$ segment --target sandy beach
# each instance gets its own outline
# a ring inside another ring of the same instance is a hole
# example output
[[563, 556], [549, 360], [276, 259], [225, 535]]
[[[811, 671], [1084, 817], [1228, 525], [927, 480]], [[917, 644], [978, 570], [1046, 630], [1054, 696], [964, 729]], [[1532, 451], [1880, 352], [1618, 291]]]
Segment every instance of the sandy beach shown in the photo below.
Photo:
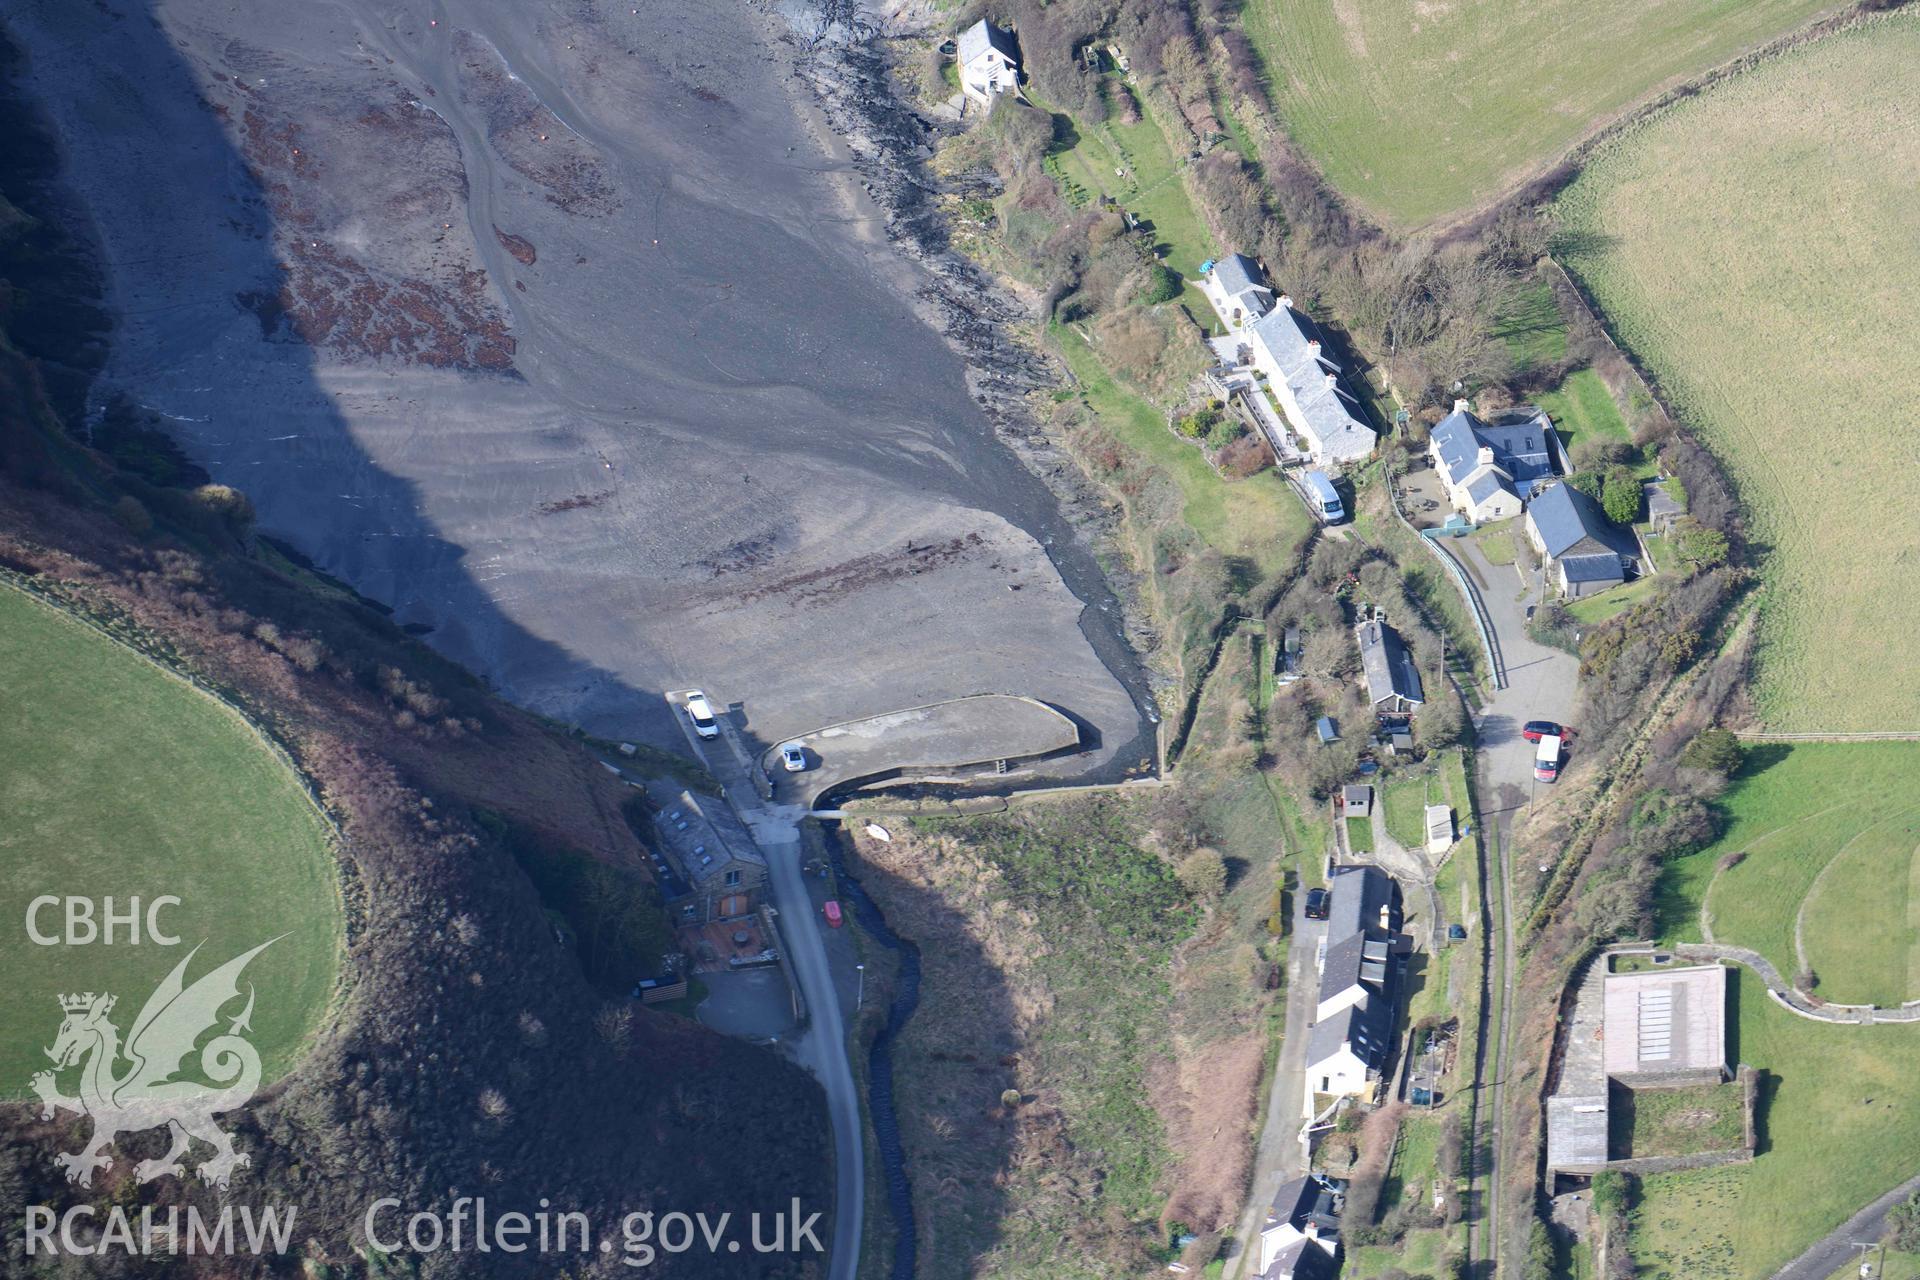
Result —
[[970, 693], [1017, 692], [1053, 703], [1087, 723], [1100, 746], [1062, 769], [1115, 769], [1150, 757], [1138, 669], [1122, 650], [1107, 588], [1047, 491], [1004, 446], [969, 395], [967, 366], [915, 309], [912, 265], [884, 251], [847, 162], [809, 124], [776, 23], [741, 0], [685, 4], [334, 3], [236, 6], [209, 0], [21, 0], [8, 16], [68, 151], [68, 182], [87, 207], [121, 323], [97, 399], [120, 391], [162, 416], [197, 460], [253, 497], [263, 530], [286, 539], [522, 704], [610, 735], [678, 743], [661, 691], [698, 685], [739, 710], [751, 736], [767, 743], [828, 723]]

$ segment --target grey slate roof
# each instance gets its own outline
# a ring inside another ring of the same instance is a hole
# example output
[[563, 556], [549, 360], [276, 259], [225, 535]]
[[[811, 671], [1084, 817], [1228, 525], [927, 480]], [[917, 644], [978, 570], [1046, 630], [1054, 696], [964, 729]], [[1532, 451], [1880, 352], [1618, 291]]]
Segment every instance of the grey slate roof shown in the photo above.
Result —
[[1631, 536], [1611, 523], [1593, 500], [1567, 483], [1559, 483], [1538, 493], [1529, 505], [1529, 513], [1550, 558], [1559, 559], [1571, 555], [1613, 553], [1617, 556], [1637, 556], [1638, 549]]
[[1324, 959], [1318, 999], [1323, 1002], [1342, 994], [1358, 984], [1368, 988], [1369, 995], [1387, 995], [1391, 986], [1393, 945], [1384, 931], [1370, 928], [1330, 943]]
[[1338, 865], [1330, 871], [1326, 954], [1320, 993], [1322, 1000], [1348, 989], [1355, 983], [1366, 983], [1371, 989], [1365, 1008], [1350, 1008], [1313, 1026], [1309, 1036], [1307, 1060], [1309, 1067], [1333, 1057], [1346, 1043], [1368, 1067], [1377, 1069], [1390, 1053], [1400, 967], [1392, 960], [1393, 937], [1402, 924], [1398, 885], [1383, 871], [1369, 864]]
[[1468, 496], [1476, 503], [1483, 503], [1499, 491], [1513, 492], [1513, 486], [1493, 471], [1487, 471], [1467, 485]]
[[990, 49], [997, 50], [1015, 65], [1019, 64], [1019, 54], [1012, 34], [1002, 29], [983, 18], [961, 33], [957, 42], [958, 61], [962, 67], [973, 62], [976, 57]]
[[683, 789], [656, 816], [656, 826], [673, 850], [690, 880], [703, 887], [733, 865], [765, 866], [764, 857], [732, 812], [723, 805], [706, 806], [696, 794]]
[[1326, 935], [1332, 942], [1371, 929], [1398, 930], [1401, 926], [1400, 903], [1397, 884], [1383, 871], [1372, 865], [1351, 864], [1333, 867], [1329, 875], [1330, 901]]
[[1278, 1190], [1271, 1205], [1273, 1217], [1303, 1231], [1310, 1224], [1324, 1231], [1336, 1231], [1339, 1224], [1336, 1194], [1319, 1176], [1307, 1175], [1286, 1182]]
[[1311, 319], [1287, 305], [1278, 305], [1248, 328], [1254, 339], [1263, 345], [1283, 374], [1303, 418], [1330, 457], [1343, 460], [1364, 457], [1376, 446], [1376, 436], [1360, 415], [1359, 406], [1338, 382], [1340, 367], [1323, 342], [1317, 350], [1312, 344], [1321, 341], [1319, 330]]
[[1215, 262], [1213, 272], [1217, 286], [1228, 296], [1234, 296], [1256, 287], [1267, 288], [1267, 283], [1257, 264], [1243, 254], [1234, 253]]
[[1360, 982], [1363, 957], [1364, 933], [1354, 933], [1339, 941], [1330, 943], [1324, 958], [1319, 995], [1319, 999], [1323, 1002], [1341, 994]]
[[1313, 1241], [1304, 1238], [1295, 1241], [1276, 1255], [1268, 1269], [1262, 1272], [1258, 1280], [1331, 1280], [1335, 1273], [1333, 1258], [1328, 1252]]
[[1369, 698], [1376, 704], [1397, 696], [1417, 705], [1424, 701], [1423, 689], [1418, 671], [1403, 641], [1392, 628], [1377, 618], [1370, 618], [1356, 628]]
[[[1491, 448], [1493, 465], [1506, 473], [1510, 483], [1499, 485], [1525, 500], [1539, 484], [1553, 477], [1552, 450], [1547, 434], [1551, 429], [1551, 420], [1542, 412], [1530, 406], [1504, 414], [1492, 424], [1463, 409], [1457, 409], [1434, 428], [1431, 437], [1439, 462], [1451, 482], [1458, 485], [1477, 468], [1480, 448]], [[1477, 501], [1492, 490], [1470, 489]]]
[[1625, 575], [1619, 555], [1611, 552], [1586, 555], [1578, 554], [1562, 557], [1558, 563], [1566, 580], [1571, 583], [1610, 582], [1624, 581]]
[[1315, 1025], [1309, 1035], [1307, 1062], [1309, 1069], [1337, 1055], [1345, 1045], [1371, 1069], [1377, 1070], [1386, 1060], [1392, 1047], [1393, 997], [1390, 992], [1387, 997], [1368, 1001], [1365, 1007], [1351, 1007]]

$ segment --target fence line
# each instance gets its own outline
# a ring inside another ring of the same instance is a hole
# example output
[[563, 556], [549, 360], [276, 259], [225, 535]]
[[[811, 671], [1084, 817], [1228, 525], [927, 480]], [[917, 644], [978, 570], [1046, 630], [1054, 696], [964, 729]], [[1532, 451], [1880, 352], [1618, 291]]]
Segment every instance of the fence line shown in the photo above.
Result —
[[1788, 743], [1797, 742], [1815, 742], [1920, 741], [1920, 731], [1815, 732], [1736, 731], [1736, 736], [1743, 741], [1763, 743], [1774, 742]]
[[1390, 502], [1396, 518], [1423, 544], [1427, 547], [1446, 569], [1467, 602], [1488, 659], [1491, 677], [1496, 691], [1507, 687], [1503, 658], [1497, 642], [1495, 631], [1478, 592], [1455, 557], [1432, 539], [1428, 538], [1406, 518], [1400, 506], [1398, 491], [1391, 475], [1385, 477]]

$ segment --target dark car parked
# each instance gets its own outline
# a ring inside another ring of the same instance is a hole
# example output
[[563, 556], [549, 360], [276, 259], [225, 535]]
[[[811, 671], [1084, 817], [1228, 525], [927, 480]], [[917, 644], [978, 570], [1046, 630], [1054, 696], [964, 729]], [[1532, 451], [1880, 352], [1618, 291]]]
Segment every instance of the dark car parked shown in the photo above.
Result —
[[1315, 888], [1308, 891], [1304, 911], [1306, 918], [1314, 920], [1326, 920], [1329, 914], [1330, 896], [1329, 890], [1322, 888]]
[[1541, 720], [1527, 722], [1523, 728], [1523, 736], [1529, 743], [1537, 743], [1545, 736], [1567, 736], [1564, 727], [1554, 722]]

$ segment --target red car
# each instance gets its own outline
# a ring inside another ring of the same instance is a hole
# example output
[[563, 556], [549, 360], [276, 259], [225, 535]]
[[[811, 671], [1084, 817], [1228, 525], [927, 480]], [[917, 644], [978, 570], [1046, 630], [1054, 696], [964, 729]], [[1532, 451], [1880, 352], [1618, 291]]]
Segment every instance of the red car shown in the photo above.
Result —
[[839, 903], [835, 900], [829, 900], [824, 904], [823, 913], [827, 921], [831, 927], [837, 928], [841, 927], [843, 919], [842, 910]]
[[1568, 736], [1564, 727], [1554, 722], [1541, 720], [1527, 722], [1523, 728], [1523, 738], [1530, 743], [1538, 743], [1544, 736]]

